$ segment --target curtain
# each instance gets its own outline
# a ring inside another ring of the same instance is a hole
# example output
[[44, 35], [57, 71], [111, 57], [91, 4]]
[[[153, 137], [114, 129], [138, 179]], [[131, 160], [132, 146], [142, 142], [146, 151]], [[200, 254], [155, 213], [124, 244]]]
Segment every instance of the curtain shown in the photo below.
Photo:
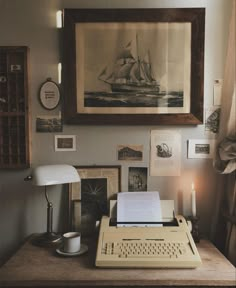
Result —
[[236, 10], [236, 0], [232, 0], [232, 13], [230, 21], [228, 44], [225, 66], [222, 90], [222, 97], [220, 121], [219, 132], [217, 139], [216, 150], [214, 161], [214, 167], [217, 173], [223, 174], [221, 185], [217, 185], [218, 188], [217, 195], [216, 211], [213, 223], [213, 240], [216, 244], [234, 265], [236, 265], [236, 250], [235, 246], [236, 240], [236, 183], [235, 185], [236, 177], [236, 116], [235, 86], [236, 84], [235, 73], [236, 59], [235, 55], [236, 51], [235, 38], [236, 28], [235, 30], [236, 22], [235, 18]]

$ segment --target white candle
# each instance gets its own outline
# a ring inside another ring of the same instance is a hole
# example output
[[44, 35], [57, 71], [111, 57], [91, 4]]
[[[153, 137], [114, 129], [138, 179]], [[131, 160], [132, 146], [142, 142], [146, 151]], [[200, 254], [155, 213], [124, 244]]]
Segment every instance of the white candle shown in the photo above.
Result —
[[194, 187], [194, 183], [192, 183], [191, 199], [192, 209], [192, 216], [195, 217], [196, 217], [196, 192]]

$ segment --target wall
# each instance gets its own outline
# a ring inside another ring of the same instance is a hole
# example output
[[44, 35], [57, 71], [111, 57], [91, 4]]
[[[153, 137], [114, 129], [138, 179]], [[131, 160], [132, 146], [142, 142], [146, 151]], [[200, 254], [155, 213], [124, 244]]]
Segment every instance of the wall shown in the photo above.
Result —
[[[209, 237], [211, 228], [211, 221], [215, 203], [216, 178], [222, 177], [214, 172], [211, 160], [187, 159], [187, 140], [193, 138], [204, 138], [204, 126], [127, 126], [64, 126], [63, 134], [77, 134], [77, 152], [54, 152], [54, 133], [35, 133], [35, 120], [37, 115], [57, 115], [62, 106], [49, 113], [40, 106], [38, 99], [38, 90], [41, 84], [48, 77], [57, 80], [57, 64], [61, 59], [61, 31], [55, 28], [55, 14], [58, 9], [67, 8], [124, 8], [199, 7], [206, 7], [205, 54], [205, 82], [204, 86], [205, 106], [212, 105], [213, 79], [222, 78], [228, 31], [228, 24], [231, 1], [219, 0], [184, 0], [121, 0], [117, 1], [95, 0], [86, 1], [80, 0], [41, 0], [37, 1], [23, 0], [0, 0], [0, 45], [25, 45], [30, 47], [30, 81], [29, 94], [31, 99], [32, 141], [32, 167], [42, 164], [67, 163], [75, 165], [122, 165], [122, 191], [127, 190], [127, 179], [128, 167], [135, 165], [143, 167], [149, 167], [149, 145], [151, 129], [162, 129], [179, 130], [182, 135], [182, 168], [180, 177], [148, 177], [148, 190], [158, 190], [162, 199], [174, 199], [177, 212], [190, 216], [190, 192], [192, 179], [194, 179], [197, 192], [197, 212], [201, 219], [200, 226], [202, 233]], [[25, 170], [0, 170], [0, 264], [17, 248], [24, 238], [32, 233], [45, 231], [46, 219], [46, 205], [42, 189], [22, 180], [30, 173], [31, 169]], [[66, 230], [67, 196], [66, 187], [57, 186], [49, 189], [50, 198], [54, 205], [54, 229], [59, 231]], [[141, 164], [129, 163], [121, 163], [116, 160], [116, 144], [144, 144], [144, 160]], [[183, 194], [183, 203], [179, 201], [179, 194]]]

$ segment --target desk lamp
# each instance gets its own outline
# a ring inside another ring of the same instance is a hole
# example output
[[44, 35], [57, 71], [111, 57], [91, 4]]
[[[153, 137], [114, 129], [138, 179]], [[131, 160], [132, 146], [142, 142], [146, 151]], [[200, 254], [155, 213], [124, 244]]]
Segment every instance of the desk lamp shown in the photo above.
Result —
[[33, 239], [33, 244], [40, 246], [48, 246], [51, 244], [58, 242], [61, 238], [61, 236], [52, 232], [53, 216], [53, 205], [49, 200], [46, 188], [50, 185], [64, 184], [67, 183], [80, 182], [80, 178], [78, 172], [73, 166], [69, 165], [60, 164], [58, 165], [49, 165], [39, 166], [34, 169], [32, 177], [34, 185], [40, 186], [44, 186], [45, 197], [47, 201], [47, 232], [41, 234]]

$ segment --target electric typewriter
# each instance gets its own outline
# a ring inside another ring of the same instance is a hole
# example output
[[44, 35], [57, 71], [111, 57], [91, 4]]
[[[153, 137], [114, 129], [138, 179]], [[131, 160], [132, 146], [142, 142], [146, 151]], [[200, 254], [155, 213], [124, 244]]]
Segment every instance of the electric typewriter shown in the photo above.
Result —
[[[99, 235], [95, 265], [98, 267], [113, 267], [126, 268], [131, 267], [154, 268], [195, 268], [201, 264], [201, 259], [198, 252], [190, 231], [188, 224], [183, 216], [173, 216], [173, 210], [174, 205], [172, 200], [161, 200], [162, 216], [162, 222], [154, 223], [150, 222], [140, 228], [137, 223], [132, 223], [134, 226], [124, 227], [121, 224], [132, 224], [130, 223], [119, 223], [111, 216], [103, 216], [101, 221]], [[110, 214], [114, 214], [113, 212], [116, 202], [112, 201], [110, 210]], [[172, 216], [170, 216], [172, 211]]]

